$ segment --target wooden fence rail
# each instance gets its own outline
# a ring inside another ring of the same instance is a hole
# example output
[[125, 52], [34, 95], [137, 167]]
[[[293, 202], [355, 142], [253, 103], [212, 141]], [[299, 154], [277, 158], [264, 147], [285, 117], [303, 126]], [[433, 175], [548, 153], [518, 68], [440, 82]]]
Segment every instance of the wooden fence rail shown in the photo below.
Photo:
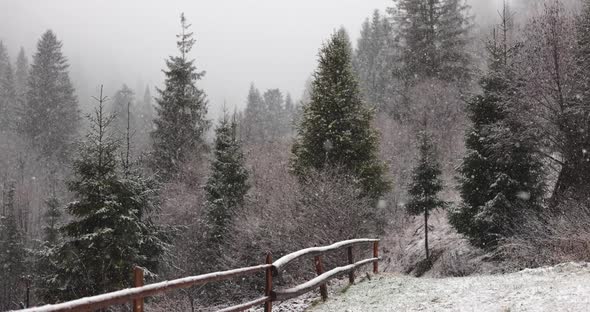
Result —
[[[243, 311], [255, 306], [264, 304], [264, 312], [272, 312], [272, 302], [285, 300], [299, 296], [319, 287], [322, 299], [326, 301], [328, 294], [326, 284], [333, 278], [348, 273], [350, 284], [354, 283], [354, 271], [363, 265], [373, 263], [373, 272], [378, 274], [378, 263], [379, 259], [378, 248], [379, 239], [354, 239], [336, 243], [325, 247], [314, 247], [300, 250], [282, 257], [273, 263], [271, 253], [267, 253], [265, 264], [218, 272], [144, 285], [143, 270], [137, 266], [134, 270], [134, 288], [127, 289], [90, 297], [83, 298], [63, 303], [30, 308], [17, 311], [24, 312], [63, 312], [92, 311], [119, 304], [132, 303], [134, 312], [143, 312], [144, 306], [144, 298], [164, 293], [172, 290], [206, 284], [212, 282], [226, 280], [240, 276], [255, 274], [261, 272], [265, 272], [265, 295], [254, 300], [220, 310], [220, 312], [226, 312]], [[314, 257], [315, 270], [318, 276], [298, 286], [281, 290], [273, 290], [273, 278], [279, 275], [289, 264], [302, 257]], [[337, 267], [325, 272], [322, 263], [322, 256], [329, 252], [338, 250], [346, 247], [348, 259], [348, 265]], [[368, 243], [372, 243], [373, 257], [356, 262], [353, 258], [353, 246]]]

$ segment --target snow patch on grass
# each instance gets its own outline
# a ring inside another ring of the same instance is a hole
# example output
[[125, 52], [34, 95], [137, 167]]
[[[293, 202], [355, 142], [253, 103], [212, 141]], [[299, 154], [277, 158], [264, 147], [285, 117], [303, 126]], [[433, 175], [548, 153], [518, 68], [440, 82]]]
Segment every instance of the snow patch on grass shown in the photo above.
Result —
[[590, 306], [590, 263], [566, 263], [551, 267], [529, 269], [506, 275], [485, 275], [456, 278], [417, 278], [393, 274], [383, 274], [369, 280], [350, 287], [346, 293], [333, 296], [324, 304], [313, 307], [308, 310], [312, 312], [343, 311], [353, 312], [408, 311], [564, 311], [587, 311]]

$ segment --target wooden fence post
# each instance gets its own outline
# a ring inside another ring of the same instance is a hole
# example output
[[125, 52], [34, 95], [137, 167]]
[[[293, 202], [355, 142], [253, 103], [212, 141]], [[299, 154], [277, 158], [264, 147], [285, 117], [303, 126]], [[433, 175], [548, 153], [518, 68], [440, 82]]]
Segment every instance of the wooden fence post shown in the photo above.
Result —
[[[134, 266], [134, 287], [139, 287], [144, 286], [144, 272], [142, 268], [138, 266]], [[143, 312], [144, 299], [143, 298], [140, 298], [133, 300], [133, 312]]]
[[[318, 276], [322, 274], [323, 274], [324, 270], [321, 260], [321, 256], [317, 255], [319, 256], [315, 256], [314, 260], [316, 269], [316, 272]], [[323, 301], [327, 300], [328, 296], [327, 289], [327, 287], [325, 283], [321, 285], [320, 286], [320, 291], [321, 297]]]
[[[353, 252], [352, 246], [349, 246], [347, 249], [348, 260], [348, 264], [352, 264], [354, 263]], [[350, 284], [354, 284], [355, 274], [354, 275], [354, 270], [353, 270], [349, 272], [349, 282]]]
[[[272, 267], [268, 267], [270, 268], [266, 268], [265, 275], [265, 296], [270, 297], [271, 297], [272, 293]], [[264, 311], [265, 312], [272, 312], [272, 297], [269, 301], [265, 302]], [[269, 251], [266, 256], [266, 264], [272, 264], [272, 255]]]
[[[378, 245], [379, 247], [379, 241], [375, 241], [373, 244], [373, 256], [374, 258], [378, 258], [379, 256]], [[374, 262], [373, 263], [373, 273], [376, 274], [378, 273], [378, 260]]]

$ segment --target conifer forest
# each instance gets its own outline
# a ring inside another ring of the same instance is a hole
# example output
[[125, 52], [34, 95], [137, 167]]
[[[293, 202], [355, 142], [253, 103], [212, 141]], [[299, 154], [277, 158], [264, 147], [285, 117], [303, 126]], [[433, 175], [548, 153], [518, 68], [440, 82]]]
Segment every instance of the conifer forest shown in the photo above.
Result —
[[[276, 258], [298, 250], [356, 238], [381, 238], [382, 271], [416, 276], [449, 277], [504, 273], [574, 261], [590, 263], [590, 0], [303, 0], [293, 3], [282, 1], [148, 1], [0, 0], [0, 312], [63, 302], [132, 287], [134, 266], [143, 267], [148, 283], [260, 264], [268, 251]], [[265, 287], [256, 276], [180, 290], [145, 301], [148, 311], [203, 311], [257, 296]], [[315, 273], [295, 268], [279, 282], [288, 286]], [[336, 255], [325, 259], [326, 267], [341, 260]], [[132, 311], [126, 306], [116, 306], [104, 311]]]

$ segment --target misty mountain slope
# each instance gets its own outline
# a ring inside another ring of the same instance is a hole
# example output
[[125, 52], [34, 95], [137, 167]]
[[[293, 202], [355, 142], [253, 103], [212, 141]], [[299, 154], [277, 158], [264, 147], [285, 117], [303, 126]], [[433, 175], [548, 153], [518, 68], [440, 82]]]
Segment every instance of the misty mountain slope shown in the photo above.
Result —
[[418, 278], [389, 274], [385, 274], [353, 286], [346, 292], [331, 298], [326, 302], [308, 310], [312, 312], [345, 311], [351, 312], [358, 311], [509, 311], [588, 311], [590, 307], [590, 299], [587, 295], [590, 291], [590, 263], [566, 263], [551, 267], [524, 270], [516, 273], [504, 275], [476, 276], [438, 279], [426, 278]]

